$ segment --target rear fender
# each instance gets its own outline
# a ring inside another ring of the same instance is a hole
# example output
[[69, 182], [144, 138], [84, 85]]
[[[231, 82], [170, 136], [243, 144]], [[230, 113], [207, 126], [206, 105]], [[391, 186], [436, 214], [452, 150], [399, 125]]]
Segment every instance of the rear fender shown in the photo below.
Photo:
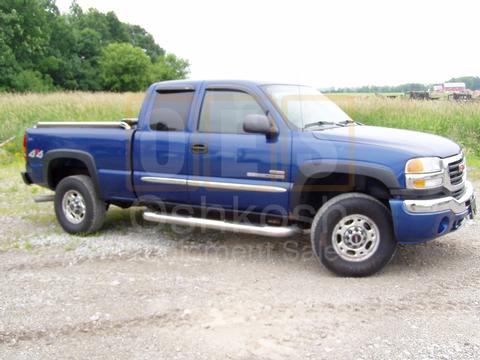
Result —
[[75, 159], [80, 161], [85, 164], [94, 185], [95, 189], [97, 193], [101, 199], [103, 198], [99, 181], [98, 180], [98, 175], [96, 166], [95, 161], [92, 155], [84, 151], [77, 150], [61, 149], [54, 150], [48, 151], [44, 157], [43, 174], [44, 183], [51, 189], [54, 190], [55, 186], [54, 186], [52, 174], [51, 169], [51, 165], [53, 160], [60, 159]]

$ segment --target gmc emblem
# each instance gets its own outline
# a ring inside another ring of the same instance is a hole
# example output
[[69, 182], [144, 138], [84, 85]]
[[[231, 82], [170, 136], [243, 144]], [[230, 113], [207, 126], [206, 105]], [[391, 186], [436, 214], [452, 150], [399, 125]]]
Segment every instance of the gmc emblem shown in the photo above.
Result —
[[465, 168], [465, 164], [460, 164], [459, 167], [459, 172], [462, 173], [464, 172]]

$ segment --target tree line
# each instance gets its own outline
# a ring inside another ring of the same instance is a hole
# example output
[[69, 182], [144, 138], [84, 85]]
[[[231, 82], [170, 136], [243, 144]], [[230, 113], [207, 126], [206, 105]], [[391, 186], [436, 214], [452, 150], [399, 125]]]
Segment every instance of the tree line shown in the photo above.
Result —
[[74, 0], [67, 14], [61, 14], [54, 0], [1, 0], [0, 8], [0, 91], [38, 92], [62, 90], [103, 91], [143, 91], [151, 82], [158, 81], [185, 78], [190, 70], [188, 61], [166, 52], [155, 41], [153, 37], [142, 27], [121, 22], [113, 12], [103, 13], [95, 9], [84, 11]]
[[450, 79], [448, 82], [462, 82], [466, 84], [467, 89], [474, 90], [480, 90], [480, 77], [469, 76], [465, 76], [463, 77], [459, 77]]
[[[348, 93], [352, 92], [369, 93], [403, 93], [411, 91], [426, 91], [432, 88], [433, 84], [409, 83], [396, 86], [367, 86], [355, 87], [333, 88], [328, 88], [323, 90], [327, 92], [338, 93]], [[480, 77], [470, 76], [463, 77], [453, 78], [445, 82], [465, 82], [467, 89], [474, 90], [480, 90]]]

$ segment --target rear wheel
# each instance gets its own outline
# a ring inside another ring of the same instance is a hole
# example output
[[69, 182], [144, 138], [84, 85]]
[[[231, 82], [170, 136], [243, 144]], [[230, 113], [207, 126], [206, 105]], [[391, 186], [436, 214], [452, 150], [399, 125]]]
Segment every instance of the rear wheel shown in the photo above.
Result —
[[103, 224], [107, 206], [102, 200], [100, 200], [90, 177], [83, 175], [76, 175], [63, 178], [56, 187], [55, 196], [55, 211], [57, 219], [60, 224], [65, 231], [72, 234], [88, 234], [99, 230]]
[[325, 203], [314, 218], [311, 231], [312, 246], [316, 254], [324, 265], [334, 273], [344, 276], [367, 276], [375, 273], [382, 269], [391, 259], [396, 249], [396, 242], [393, 234], [391, 216], [387, 207], [375, 198], [359, 193], [351, 193], [338, 196]]

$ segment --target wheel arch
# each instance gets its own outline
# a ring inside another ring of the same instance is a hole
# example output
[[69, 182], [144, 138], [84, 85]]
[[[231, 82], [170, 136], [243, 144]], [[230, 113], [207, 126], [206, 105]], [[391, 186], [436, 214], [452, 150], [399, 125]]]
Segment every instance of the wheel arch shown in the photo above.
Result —
[[[316, 208], [306, 200], [312, 201], [311, 196], [321, 197], [324, 200], [328, 200], [333, 197], [340, 194], [352, 192], [363, 192], [378, 199], [387, 200], [391, 197], [390, 190], [401, 188], [398, 180], [392, 170], [382, 165], [367, 163], [347, 161], [338, 161], [336, 160], [328, 161], [323, 160], [310, 162], [302, 165], [298, 171], [292, 188], [290, 200], [290, 211], [295, 218], [298, 213], [298, 207], [307, 204], [312, 205], [317, 211], [321, 204], [317, 204]], [[388, 207], [388, 200], [385, 202]]]
[[49, 151], [44, 157], [43, 176], [44, 182], [50, 189], [54, 190], [59, 182], [65, 177], [75, 175], [88, 175], [92, 180], [95, 190], [101, 199], [102, 195], [95, 161], [92, 155], [84, 151], [78, 150], [58, 149]]

